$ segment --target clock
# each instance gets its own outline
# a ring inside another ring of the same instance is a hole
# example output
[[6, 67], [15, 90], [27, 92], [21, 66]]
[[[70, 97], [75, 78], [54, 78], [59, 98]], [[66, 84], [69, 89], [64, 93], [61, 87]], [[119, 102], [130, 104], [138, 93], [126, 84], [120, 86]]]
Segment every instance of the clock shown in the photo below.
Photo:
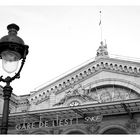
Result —
[[80, 105], [80, 102], [76, 100], [69, 103], [70, 108], [71, 107]]

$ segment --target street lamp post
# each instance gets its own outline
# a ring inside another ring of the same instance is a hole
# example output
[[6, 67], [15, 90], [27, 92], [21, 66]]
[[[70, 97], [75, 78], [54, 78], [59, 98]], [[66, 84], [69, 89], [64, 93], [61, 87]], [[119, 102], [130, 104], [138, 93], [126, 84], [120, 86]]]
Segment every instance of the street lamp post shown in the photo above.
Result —
[[[25, 45], [23, 40], [19, 37], [17, 35], [17, 31], [19, 30], [19, 26], [18, 26], [15, 24], [11, 24], [7, 26], [8, 32], [9, 30], [8, 35], [5, 36], [0, 39], [0, 59], [2, 59], [2, 67], [7, 73], [11, 74], [15, 72], [17, 72], [12, 77], [8, 76], [5, 78], [4, 79], [2, 75], [0, 78], [0, 82], [2, 82], [6, 83], [6, 84], [3, 89], [4, 104], [3, 109], [2, 119], [1, 134], [7, 134], [8, 128], [9, 109], [9, 103], [12, 92], [12, 88], [13, 89], [10, 85], [11, 82], [17, 78], [20, 78], [20, 73], [22, 69], [26, 59], [27, 53], [28, 55], [28, 50], [29, 46]], [[21, 59], [21, 64], [18, 71], [18, 64]]]

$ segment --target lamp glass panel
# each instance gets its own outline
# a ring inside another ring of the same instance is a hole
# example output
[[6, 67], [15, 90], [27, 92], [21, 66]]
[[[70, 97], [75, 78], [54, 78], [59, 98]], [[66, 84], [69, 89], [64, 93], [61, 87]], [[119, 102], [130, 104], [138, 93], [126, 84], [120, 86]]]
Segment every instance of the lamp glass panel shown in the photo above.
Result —
[[2, 55], [2, 66], [4, 70], [8, 73], [12, 73], [17, 70], [18, 66], [18, 63], [20, 58], [20, 54], [16, 52], [7, 50], [7, 51], [2, 52], [1, 57]]

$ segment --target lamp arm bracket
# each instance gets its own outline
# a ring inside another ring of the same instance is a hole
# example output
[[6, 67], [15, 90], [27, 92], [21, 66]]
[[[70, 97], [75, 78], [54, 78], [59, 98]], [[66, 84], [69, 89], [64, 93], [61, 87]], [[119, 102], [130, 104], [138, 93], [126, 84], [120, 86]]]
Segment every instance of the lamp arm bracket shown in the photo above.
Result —
[[5, 79], [3, 79], [3, 76], [0, 76], [0, 82], [3, 81], [1, 82], [5, 82]]
[[21, 66], [18, 72], [14, 74], [16, 75], [12, 77], [11, 80], [12, 81], [17, 78], [19, 79], [20, 77], [20, 73], [25, 63], [27, 51], [27, 49], [25, 49], [24, 54], [22, 61]]
[[14, 74], [16, 75], [11, 78], [11, 82], [17, 78], [18, 80], [20, 77], [20, 73], [25, 63], [25, 61], [26, 57], [24, 58], [23, 58], [20, 69], [19, 70], [17, 73]]

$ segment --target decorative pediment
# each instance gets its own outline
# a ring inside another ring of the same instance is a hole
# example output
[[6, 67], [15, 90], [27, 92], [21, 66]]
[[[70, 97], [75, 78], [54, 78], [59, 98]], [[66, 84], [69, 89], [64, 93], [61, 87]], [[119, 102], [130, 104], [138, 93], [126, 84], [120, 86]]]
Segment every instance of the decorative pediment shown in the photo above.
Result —
[[[126, 61], [112, 58], [101, 58], [96, 61], [91, 62], [73, 72], [63, 77], [58, 80], [57, 80], [51, 84], [48, 85], [43, 87], [43, 88], [36, 91], [36, 93], [43, 94], [44, 92], [48, 94], [49, 94], [52, 92], [54, 92], [56, 95], [70, 88], [74, 85], [76, 85], [85, 80], [97, 74], [102, 71], [106, 71], [116, 73], [125, 75], [134, 76], [140, 77], [140, 65], [139, 63], [135, 63], [130, 61]], [[38, 96], [37, 94], [33, 97], [32, 95], [32, 99], [34, 100], [36, 95], [37, 96]], [[42, 93], [39, 92], [42, 91]]]

